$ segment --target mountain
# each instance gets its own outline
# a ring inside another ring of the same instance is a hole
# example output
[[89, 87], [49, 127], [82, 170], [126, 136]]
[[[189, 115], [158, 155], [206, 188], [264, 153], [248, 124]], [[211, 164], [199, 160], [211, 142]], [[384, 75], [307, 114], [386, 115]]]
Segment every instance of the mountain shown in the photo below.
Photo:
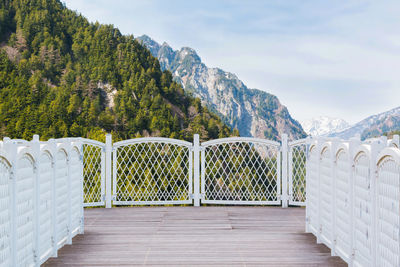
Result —
[[151, 55], [150, 51], [129, 35], [124, 37], [116, 27], [90, 22], [78, 13], [70, 10], [58, 0], [1, 0], [0, 5], [0, 138], [5, 136], [28, 139], [34, 134], [39, 134], [42, 139], [70, 136], [81, 136], [101, 140], [104, 136], [104, 132], [112, 132], [116, 141], [141, 136], [160, 136], [190, 140], [194, 133], [199, 133], [202, 140], [232, 135], [231, 129], [197, 99], [186, 95], [180, 84], [174, 82], [171, 72], [161, 70], [159, 61]]
[[363, 140], [374, 136], [378, 136], [390, 131], [400, 130], [400, 106], [391, 110], [375, 115], [373, 115], [357, 123], [351, 127], [345, 130], [331, 135], [340, 138], [347, 139], [359, 134]]
[[250, 89], [235, 75], [217, 68], [209, 68], [202, 62], [196, 51], [191, 48], [184, 47], [179, 50], [174, 50], [165, 42], [161, 45], [146, 35], [136, 38], [150, 50], [153, 55], [159, 59], [161, 69], [171, 71], [175, 80], [182, 85], [187, 93], [200, 98], [202, 102], [211, 110], [217, 113], [222, 119], [225, 122], [233, 128], [237, 128], [241, 136], [249, 136], [261, 138], [268, 138], [278, 140], [283, 133], [287, 133], [290, 139], [298, 139], [306, 136], [299, 122], [293, 119], [289, 113], [287, 108], [280, 103], [277, 97], [261, 90], [254, 89]]
[[302, 122], [303, 129], [304, 129], [306, 133], [312, 136], [322, 136], [331, 134], [337, 132], [342, 131], [350, 127], [350, 124], [345, 121], [345, 120], [338, 118], [333, 118], [325, 116], [321, 116], [319, 117], [313, 118], [310, 120]]

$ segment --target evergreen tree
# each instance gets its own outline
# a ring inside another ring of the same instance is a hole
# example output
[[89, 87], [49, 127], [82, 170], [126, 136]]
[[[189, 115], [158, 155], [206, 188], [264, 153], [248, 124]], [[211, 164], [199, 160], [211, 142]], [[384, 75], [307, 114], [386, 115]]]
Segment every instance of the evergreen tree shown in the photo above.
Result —
[[68, 9], [59, 0], [0, 0], [0, 75], [0, 137], [23, 138], [30, 139], [33, 134], [39, 134], [44, 139], [71, 136], [80, 136], [102, 140], [104, 132], [113, 132], [117, 139], [126, 139], [141, 136], [163, 136], [190, 140], [195, 132], [201, 134], [202, 140], [232, 135], [231, 130], [215, 115], [202, 106], [200, 100], [185, 95], [181, 86], [172, 80], [172, 74], [167, 71], [162, 72], [158, 60], [151, 55], [149, 51], [135, 40], [132, 35], [123, 36], [114, 26], [95, 23], [89, 23], [84, 17]]

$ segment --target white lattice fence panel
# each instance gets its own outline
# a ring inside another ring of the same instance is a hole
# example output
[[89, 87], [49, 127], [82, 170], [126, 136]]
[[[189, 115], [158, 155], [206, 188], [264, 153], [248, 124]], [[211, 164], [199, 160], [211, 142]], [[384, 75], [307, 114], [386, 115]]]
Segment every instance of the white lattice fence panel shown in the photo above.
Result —
[[355, 263], [364, 266], [371, 266], [372, 258], [372, 215], [371, 217], [372, 209], [372, 203], [371, 183], [369, 163], [370, 161], [368, 156], [363, 152], [355, 159], [354, 180], [354, 195], [353, 202], [354, 208], [353, 212], [354, 216], [354, 248], [355, 252], [354, 259]]
[[205, 145], [203, 169], [202, 172], [202, 188], [203, 198], [202, 202], [207, 203], [256, 204], [280, 204], [280, 194], [281, 190], [280, 175], [280, 149], [279, 144], [274, 144], [248, 140], [249, 141], [240, 141], [230, 140], [219, 143], [214, 143], [209, 145]]
[[11, 229], [10, 190], [10, 166], [4, 158], [0, 157], [0, 219], [0, 266], [7, 267], [11, 265], [11, 243], [10, 235]]
[[350, 260], [351, 254], [351, 242], [350, 244], [351, 236], [351, 221], [350, 181], [352, 168], [350, 159], [349, 158], [349, 152], [343, 149], [339, 151], [336, 157], [335, 188], [335, 216], [336, 232], [335, 230], [336, 238], [336, 249], [337, 253], [347, 260]]
[[84, 198], [84, 206], [100, 206], [104, 205], [104, 201], [103, 197], [104, 193], [104, 172], [105, 168], [104, 153], [104, 145], [97, 144], [91, 143], [83, 143], [83, 174], [84, 178], [83, 182]]
[[39, 181], [40, 187], [39, 206], [39, 227], [40, 249], [39, 255], [44, 258], [52, 251], [52, 208], [53, 210], [52, 188], [54, 175], [54, 171], [51, 157], [49, 153], [43, 152], [40, 157], [40, 170]]
[[34, 176], [35, 178], [34, 169], [34, 164], [32, 159], [28, 155], [24, 155], [18, 162], [15, 190], [16, 194], [15, 200], [16, 200], [15, 220], [16, 228], [16, 255], [17, 253], [16, 262], [17, 266], [29, 266], [34, 260]]
[[332, 220], [332, 194], [333, 182], [334, 180], [332, 176], [332, 165], [331, 152], [330, 148], [326, 147], [321, 153], [320, 168], [320, 187], [321, 191], [320, 206], [320, 227], [321, 239], [329, 246], [331, 246], [331, 238], [333, 233]]
[[305, 143], [301, 143], [290, 146], [289, 157], [289, 204], [294, 205], [304, 205], [306, 200], [306, 160], [307, 146]]
[[377, 191], [378, 212], [377, 217], [377, 266], [385, 267], [394, 266], [400, 266], [399, 256], [400, 258], [400, 242], [399, 238], [400, 216], [399, 202], [400, 198], [399, 190], [400, 186], [400, 166], [390, 157], [386, 157], [380, 164], [378, 168]]
[[72, 148], [70, 155], [70, 172], [71, 194], [71, 230], [74, 235], [76, 235], [81, 224], [82, 212], [81, 203], [82, 199], [81, 197], [82, 193], [81, 174], [81, 168], [82, 168], [79, 151], [75, 148]]
[[126, 143], [122, 145], [116, 145], [114, 152], [114, 189], [115, 199], [114, 204], [121, 205], [125, 204], [129, 205], [140, 204], [169, 204], [191, 203], [190, 195], [192, 192], [192, 152], [188, 144], [182, 144], [177, 142], [173, 143], [166, 141], [153, 141]]
[[315, 235], [317, 235], [319, 228], [318, 216], [319, 212], [318, 210], [319, 196], [319, 175], [318, 171], [319, 167], [319, 157], [318, 150], [316, 146], [311, 146], [309, 153], [308, 169], [307, 178], [307, 206], [306, 204], [307, 214], [308, 218], [307, 218], [309, 229]]
[[67, 156], [64, 150], [59, 150], [56, 155], [56, 208], [56, 225], [57, 237], [56, 239], [59, 246], [62, 246], [66, 239], [68, 235], [68, 167]]

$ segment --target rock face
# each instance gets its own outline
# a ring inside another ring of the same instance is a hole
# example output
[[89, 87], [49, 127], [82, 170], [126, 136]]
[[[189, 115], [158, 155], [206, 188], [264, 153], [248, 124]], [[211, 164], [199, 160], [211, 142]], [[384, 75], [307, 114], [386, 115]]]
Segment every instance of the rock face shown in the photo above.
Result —
[[361, 136], [361, 139], [364, 139], [372, 137], [379, 136], [385, 133], [393, 131], [400, 130], [400, 106], [391, 110], [375, 115], [373, 115], [357, 123], [351, 127], [343, 131], [329, 135], [332, 136], [347, 139], [352, 137], [358, 134]]
[[339, 118], [335, 118], [324, 116], [319, 116], [321, 117], [312, 118], [311, 120], [302, 122], [303, 129], [304, 129], [306, 133], [312, 136], [324, 136], [332, 134], [338, 132], [342, 131], [350, 127], [350, 124], [348, 123], [344, 120]]
[[158, 58], [162, 69], [171, 71], [175, 80], [182, 84], [186, 92], [200, 98], [203, 103], [211, 110], [220, 116], [224, 122], [233, 128], [237, 128], [241, 136], [265, 138], [280, 140], [282, 134], [287, 133], [290, 139], [297, 139], [307, 136], [299, 123], [291, 117], [286, 107], [281, 104], [276, 96], [270, 94], [260, 90], [247, 88], [245, 84], [235, 75], [217, 68], [208, 68], [201, 60], [196, 51], [188, 47], [184, 47], [179, 50], [174, 50], [165, 42], [161, 45], [156, 42], [146, 35], [136, 38], [142, 43], [151, 51], [152, 55]]

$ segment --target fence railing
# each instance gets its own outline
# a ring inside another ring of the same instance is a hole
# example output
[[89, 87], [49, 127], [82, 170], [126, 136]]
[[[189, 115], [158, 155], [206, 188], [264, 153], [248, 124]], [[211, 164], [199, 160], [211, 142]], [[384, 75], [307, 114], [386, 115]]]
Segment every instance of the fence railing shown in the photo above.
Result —
[[305, 206], [306, 196], [306, 161], [310, 139], [301, 139], [289, 143], [288, 146], [289, 150], [288, 155], [288, 178], [289, 200], [289, 204], [299, 206]]
[[113, 205], [141, 205], [192, 204], [191, 194], [192, 190], [192, 144], [188, 142], [184, 141], [165, 138], [139, 138], [118, 142], [113, 145]]
[[252, 138], [226, 138], [200, 143], [199, 136], [195, 134], [193, 143], [169, 138], [138, 138], [112, 144], [111, 135], [106, 135], [106, 143], [80, 138], [68, 138], [39, 142], [38, 135], [31, 141], [5, 139], [0, 144], [0, 265], [7, 266], [39, 265], [52, 256], [65, 244], [70, 244], [76, 234], [83, 232], [83, 207], [98, 206], [127, 205], [210, 204], [281, 205], [306, 205], [306, 230], [316, 235], [318, 242], [324, 243], [332, 250], [332, 254], [340, 257], [353, 266], [399, 266], [400, 242], [400, 147], [398, 135], [389, 141], [385, 138], [371, 139], [362, 142], [358, 138], [347, 141], [335, 139], [305, 139], [289, 142], [284, 134], [281, 142]]
[[83, 170], [83, 181], [84, 203], [84, 207], [97, 206], [104, 206], [106, 197], [105, 193], [106, 161], [106, 155], [105, 144], [97, 141], [82, 138], [83, 162], [84, 169]]
[[318, 243], [323, 243], [331, 249], [333, 255], [338, 255], [351, 266], [400, 266], [400, 178], [400, 154], [398, 136], [389, 141], [385, 138], [373, 139], [361, 143], [358, 139], [352, 139], [348, 141], [316, 139], [310, 145], [307, 163], [306, 231], [315, 234]]
[[280, 143], [267, 140], [251, 138], [227, 138], [209, 141], [202, 144], [201, 155], [201, 203], [226, 204], [273, 204], [277, 205], [281, 204], [281, 147]]
[[57, 256], [57, 250], [65, 244], [71, 244], [73, 237], [79, 233], [83, 233], [83, 188], [82, 184], [83, 170], [80, 139], [67, 139], [51, 140], [47, 142], [39, 142], [39, 137], [35, 136], [33, 141], [13, 140], [6, 138], [0, 144], [0, 266], [38, 266], [46, 261], [49, 257]]
[[300, 206], [305, 204], [305, 171], [307, 148], [306, 138], [288, 143], [286, 134], [282, 136], [282, 142], [253, 138], [226, 138], [200, 143], [198, 135], [194, 135], [194, 143], [174, 139], [153, 137], [149, 138], [139, 138], [112, 143], [111, 135], [107, 135], [105, 144], [87, 139], [79, 139], [83, 142], [84, 186], [84, 206], [105, 206], [110, 209], [114, 205], [154, 205], [177, 204], [193, 204], [197, 207], [200, 203], [209, 204], [279, 205], [286, 207], [290, 204]]

